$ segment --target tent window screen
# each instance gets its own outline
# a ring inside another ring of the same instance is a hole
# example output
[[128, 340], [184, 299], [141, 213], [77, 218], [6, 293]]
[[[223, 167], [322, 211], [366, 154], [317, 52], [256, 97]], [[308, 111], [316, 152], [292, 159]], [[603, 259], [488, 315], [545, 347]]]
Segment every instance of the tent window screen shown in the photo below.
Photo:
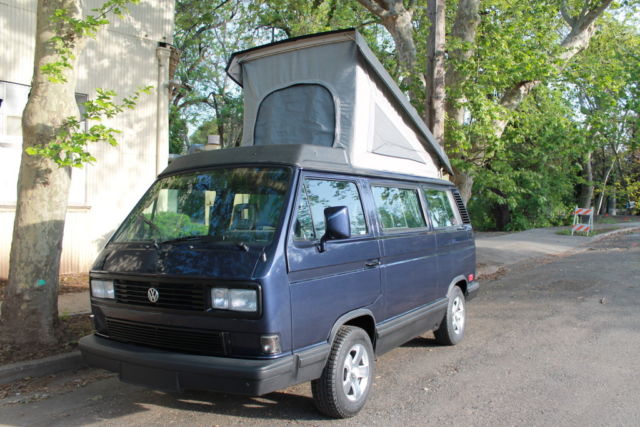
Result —
[[335, 107], [332, 95], [325, 87], [315, 84], [299, 84], [275, 91], [265, 97], [258, 110], [254, 134], [254, 145], [291, 144], [310, 144], [331, 147], [334, 141], [335, 129]]

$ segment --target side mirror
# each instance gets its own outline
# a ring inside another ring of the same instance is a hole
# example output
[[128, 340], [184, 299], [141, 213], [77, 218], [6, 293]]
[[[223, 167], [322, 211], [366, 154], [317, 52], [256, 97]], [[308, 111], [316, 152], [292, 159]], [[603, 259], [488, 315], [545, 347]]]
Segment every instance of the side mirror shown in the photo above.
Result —
[[325, 224], [326, 230], [320, 241], [320, 252], [325, 252], [325, 243], [329, 240], [345, 239], [351, 236], [349, 215], [347, 206], [336, 206], [330, 207], [324, 209]]

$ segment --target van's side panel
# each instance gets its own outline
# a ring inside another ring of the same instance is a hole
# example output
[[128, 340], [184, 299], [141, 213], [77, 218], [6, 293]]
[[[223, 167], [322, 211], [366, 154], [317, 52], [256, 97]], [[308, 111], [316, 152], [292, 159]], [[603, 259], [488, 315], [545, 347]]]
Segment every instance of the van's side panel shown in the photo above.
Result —
[[445, 295], [452, 280], [457, 276], [463, 275], [466, 277], [470, 274], [475, 274], [475, 245], [472, 236], [471, 227], [466, 225], [456, 228], [437, 230], [438, 249], [441, 274], [441, 280], [439, 284], [440, 292]]
[[[440, 273], [438, 283], [438, 292], [442, 295], [446, 295], [452, 280], [457, 277], [462, 275], [466, 278], [471, 274], [475, 274], [475, 264], [476, 258], [472, 227], [468, 224], [457, 223], [459, 224], [443, 228], [436, 228], [437, 244], [437, 253]], [[451, 188], [430, 186], [424, 187], [424, 189], [429, 189], [443, 191], [450, 196]], [[452, 201], [450, 205], [457, 217], [459, 215], [458, 208]], [[426, 203], [427, 210], [429, 210], [428, 203]], [[429, 212], [429, 217], [433, 214]]]
[[[383, 316], [378, 320], [385, 321], [434, 301], [439, 297], [437, 286], [438, 267], [436, 234], [429, 229], [428, 220], [425, 216], [425, 226], [407, 231], [384, 231], [377, 211], [375, 217], [380, 236], [382, 259], [381, 269], [382, 275], [384, 309]], [[379, 186], [409, 189], [418, 191], [418, 187], [401, 182], [370, 180], [370, 186]]]
[[433, 301], [438, 297], [437, 281], [438, 271], [436, 239], [435, 233], [424, 231], [405, 233], [398, 235], [387, 235], [382, 238], [382, 279], [384, 292], [385, 307], [384, 320], [388, 319]]
[[[368, 236], [355, 236], [349, 239], [327, 242], [325, 253], [320, 253], [316, 242], [298, 242], [293, 239], [293, 225], [289, 231], [287, 250], [291, 301], [293, 348], [300, 349], [327, 341], [331, 328], [336, 320], [344, 314], [359, 308], [370, 306], [378, 300], [381, 294], [380, 271], [377, 261], [380, 257], [378, 243], [371, 230], [371, 223], [367, 220], [369, 232]], [[358, 188], [362, 199], [362, 188], [359, 184], [360, 180], [352, 177], [343, 177], [330, 174], [306, 175], [321, 179], [341, 179], [358, 183]], [[365, 206], [365, 217], [368, 217]], [[299, 181], [305, 179], [304, 174]]]

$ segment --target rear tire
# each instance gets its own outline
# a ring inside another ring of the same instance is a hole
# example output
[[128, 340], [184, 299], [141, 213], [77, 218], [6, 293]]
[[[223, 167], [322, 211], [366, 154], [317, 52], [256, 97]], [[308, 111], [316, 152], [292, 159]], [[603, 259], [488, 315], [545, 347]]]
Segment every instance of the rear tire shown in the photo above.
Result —
[[446, 314], [440, 327], [434, 333], [437, 342], [442, 345], [456, 345], [463, 339], [466, 320], [465, 303], [465, 298], [463, 292], [459, 287], [455, 286], [451, 291], [449, 297], [449, 301]]
[[366, 402], [374, 376], [375, 363], [373, 349], [369, 336], [363, 329], [353, 326], [342, 326], [336, 334], [328, 360], [321, 377], [311, 382], [314, 403], [320, 412], [330, 417], [337, 418], [345, 418], [354, 416], [360, 411]]

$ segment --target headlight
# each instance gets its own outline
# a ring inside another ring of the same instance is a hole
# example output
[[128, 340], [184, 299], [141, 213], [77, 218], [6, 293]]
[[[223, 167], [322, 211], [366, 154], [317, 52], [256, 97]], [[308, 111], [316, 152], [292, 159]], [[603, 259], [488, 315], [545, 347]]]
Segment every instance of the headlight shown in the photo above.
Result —
[[229, 310], [244, 312], [256, 312], [258, 308], [258, 297], [256, 289], [239, 289], [217, 288], [211, 288], [211, 296], [212, 306], [214, 309]]
[[92, 297], [101, 298], [115, 299], [114, 285], [113, 281], [99, 280], [90, 280], [91, 290]]

